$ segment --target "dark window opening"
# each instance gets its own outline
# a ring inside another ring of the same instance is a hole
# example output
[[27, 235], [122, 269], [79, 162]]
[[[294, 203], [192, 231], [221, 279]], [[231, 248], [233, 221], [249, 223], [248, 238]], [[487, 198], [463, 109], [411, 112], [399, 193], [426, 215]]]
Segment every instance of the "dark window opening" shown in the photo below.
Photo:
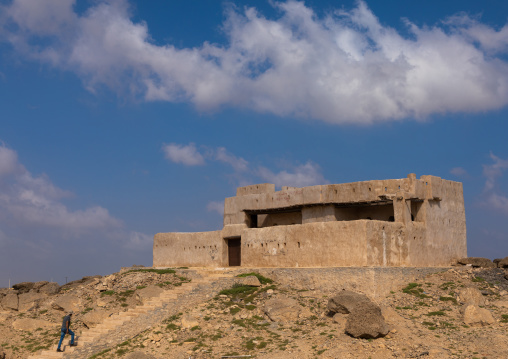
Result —
[[250, 223], [249, 228], [258, 228], [258, 216], [256, 214], [252, 214], [248, 217], [250, 218]]

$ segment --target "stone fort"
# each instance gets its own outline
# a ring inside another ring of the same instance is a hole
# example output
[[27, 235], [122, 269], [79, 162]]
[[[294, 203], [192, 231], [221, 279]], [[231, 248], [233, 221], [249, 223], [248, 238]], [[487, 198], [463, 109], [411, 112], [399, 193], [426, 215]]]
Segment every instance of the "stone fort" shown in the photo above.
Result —
[[425, 175], [417, 179], [415, 174], [408, 174], [408, 178], [313, 186], [300, 188], [283, 186], [280, 191], [275, 191], [275, 184], [258, 184], [238, 188], [236, 196], [225, 199], [223, 229], [218, 231], [187, 233], [159, 233], [155, 235], [153, 247], [153, 267], [189, 266], [194, 267], [222, 267], [233, 266], [256, 267], [317, 267], [372, 266], [433, 267], [448, 266], [460, 258], [467, 257], [465, 214], [462, 183], [445, 180], [435, 176]]

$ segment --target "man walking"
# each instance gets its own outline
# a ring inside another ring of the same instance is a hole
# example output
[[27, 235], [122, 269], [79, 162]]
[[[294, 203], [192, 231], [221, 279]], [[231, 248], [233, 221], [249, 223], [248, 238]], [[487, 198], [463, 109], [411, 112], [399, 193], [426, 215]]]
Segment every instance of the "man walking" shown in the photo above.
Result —
[[62, 352], [61, 347], [61, 345], [66, 334], [70, 334], [71, 335], [71, 339], [70, 346], [76, 346], [76, 344], [74, 344], [74, 332], [71, 331], [70, 328], [71, 317], [73, 313], [71, 310], [63, 319], [63, 321], [61, 329], [61, 337], [57, 348], [57, 352]]

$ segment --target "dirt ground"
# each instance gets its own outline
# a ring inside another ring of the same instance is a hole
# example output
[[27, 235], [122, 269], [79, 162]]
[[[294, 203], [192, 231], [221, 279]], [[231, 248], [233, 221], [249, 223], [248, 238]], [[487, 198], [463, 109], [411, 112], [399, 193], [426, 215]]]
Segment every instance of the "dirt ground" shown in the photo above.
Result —
[[[376, 339], [357, 339], [345, 334], [346, 315], [330, 315], [327, 306], [329, 297], [316, 290], [299, 290], [283, 287], [268, 278], [258, 275], [263, 283], [260, 287], [237, 286], [211, 295], [210, 299], [190, 308], [182, 307], [178, 314], [168, 317], [155, 326], [132, 339], [93, 356], [94, 359], [124, 358], [135, 352], [142, 352], [157, 358], [215, 358], [240, 356], [263, 359], [272, 358], [373, 358], [508, 358], [508, 282], [502, 269], [453, 269], [429, 275], [416, 282], [408, 283], [385, 297], [372, 299], [381, 309], [390, 330], [387, 336]], [[61, 292], [74, 295], [82, 300], [73, 325], [77, 331], [85, 326], [83, 319], [95, 311], [117, 312], [136, 305], [139, 292], [149, 283], [170, 290], [188, 279], [176, 274], [159, 274], [151, 272], [134, 272], [95, 279], [61, 288]], [[59, 336], [58, 323], [54, 329], [15, 330], [13, 326], [14, 321], [26, 317], [59, 323], [63, 312], [54, 309], [50, 304], [42, 304], [36, 309], [25, 313], [3, 312], [0, 316], [0, 345], [7, 358], [26, 358], [38, 350], [55, 344]], [[481, 306], [490, 312], [494, 320], [492, 324], [465, 325], [461, 299], [458, 293], [464, 288], [474, 288], [480, 291], [485, 305]], [[280, 308], [277, 320], [273, 322], [266, 310], [275, 297], [287, 303], [287, 308]], [[103, 281], [109, 283], [108, 295], [98, 290]]]

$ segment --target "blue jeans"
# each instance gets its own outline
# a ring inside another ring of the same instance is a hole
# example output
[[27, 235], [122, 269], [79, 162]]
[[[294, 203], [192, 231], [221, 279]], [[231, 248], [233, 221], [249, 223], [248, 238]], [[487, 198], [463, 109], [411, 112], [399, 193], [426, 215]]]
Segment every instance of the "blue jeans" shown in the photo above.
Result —
[[[61, 348], [61, 344], [64, 338], [67, 333], [66, 331], [62, 330], [61, 333], [61, 337], [57, 348], [59, 349]], [[72, 332], [69, 328], [68, 332], [71, 336], [71, 340], [70, 344], [73, 345], [74, 343], [74, 332]]]

